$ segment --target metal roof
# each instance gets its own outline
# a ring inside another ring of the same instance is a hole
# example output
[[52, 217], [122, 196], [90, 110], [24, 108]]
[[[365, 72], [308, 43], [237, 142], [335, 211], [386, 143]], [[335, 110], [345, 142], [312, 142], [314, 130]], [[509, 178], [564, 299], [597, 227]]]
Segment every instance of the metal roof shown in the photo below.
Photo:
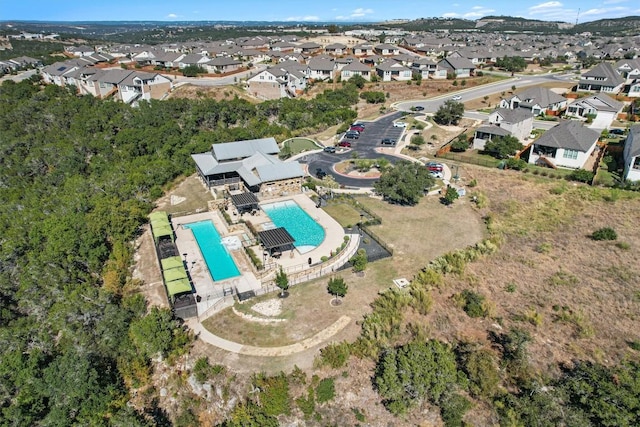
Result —
[[212, 153], [216, 160], [220, 161], [238, 159], [243, 159], [251, 156], [256, 152], [261, 152], [265, 154], [276, 154], [280, 151], [276, 141], [272, 136], [268, 138], [265, 138], [216, 144], [212, 144]]
[[258, 206], [258, 200], [254, 194], [250, 192], [242, 192], [244, 193], [231, 195], [232, 203], [238, 208]]
[[281, 248], [281, 247], [293, 244], [295, 240], [289, 233], [286, 229], [282, 227], [271, 229], [258, 232], [258, 236], [263, 246], [267, 249]]

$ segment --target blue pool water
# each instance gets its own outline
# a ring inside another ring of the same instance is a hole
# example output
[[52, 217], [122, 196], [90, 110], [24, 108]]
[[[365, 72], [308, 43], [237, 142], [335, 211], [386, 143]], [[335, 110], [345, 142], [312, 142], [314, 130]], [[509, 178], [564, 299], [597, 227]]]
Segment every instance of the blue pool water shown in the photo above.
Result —
[[184, 228], [191, 229], [206, 263], [208, 269], [214, 281], [222, 280], [240, 275], [240, 273], [233, 259], [221, 241], [220, 235], [210, 220], [197, 222], [183, 225]]
[[276, 227], [284, 227], [295, 240], [294, 245], [299, 251], [303, 253], [313, 249], [319, 245], [325, 238], [325, 230], [312, 218], [293, 200], [292, 200], [261, 205], [262, 210], [269, 216]]

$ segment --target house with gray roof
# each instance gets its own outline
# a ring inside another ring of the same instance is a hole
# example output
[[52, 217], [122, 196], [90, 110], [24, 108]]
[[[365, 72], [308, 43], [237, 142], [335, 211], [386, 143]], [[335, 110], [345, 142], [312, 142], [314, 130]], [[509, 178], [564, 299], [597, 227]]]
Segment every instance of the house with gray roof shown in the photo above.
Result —
[[600, 136], [600, 132], [589, 128], [585, 126], [579, 121], [567, 120], [554, 127], [547, 131], [535, 141], [532, 145], [529, 157], [529, 163], [555, 168], [560, 167], [576, 169], [583, 168], [589, 157], [593, 154], [598, 140]]
[[582, 75], [578, 85], [578, 91], [580, 91], [614, 93], [619, 93], [624, 86], [625, 80], [617, 71], [612, 64], [606, 62], [602, 62]]
[[265, 69], [249, 79], [247, 82], [247, 89], [251, 95], [261, 99], [277, 99], [287, 97], [294, 97], [300, 94], [306, 89], [308, 80], [306, 66], [295, 61], [286, 61], [278, 65]]
[[548, 114], [549, 115], [559, 115], [567, 106], [567, 99], [545, 87], [538, 86], [534, 86], [524, 90], [516, 92], [513, 96], [502, 99], [499, 104], [501, 108], [518, 109], [518, 108], [528, 110], [534, 115]]
[[438, 68], [447, 70], [447, 74], [453, 74], [456, 78], [460, 78], [469, 77], [474, 73], [476, 66], [469, 60], [465, 58], [444, 58], [438, 62]]
[[333, 74], [336, 69], [336, 65], [333, 59], [326, 58], [322, 57], [313, 57], [308, 61], [307, 70], [307, 75], [310, 79], [319, 80], [328, 80], [333, 78]]
[[518, 109], [514, 110], [502, 108], [496, 108], [489, 116], [487, 121], [488, 125], [482, 126], [475, 131], [473, 142], [473, 149], [484, 150], [486, 142], [491, 141], [496, 137], [513, 136], [522, 142], [526, 140], [531, 133], [533, 126], [533, 114], [529, 111], [522, 109]]
[[411, 80], [412, 76], [412, 70], [401, 63], [393, 60], [385, 60], [377, 65], [375, 68], [377, 74], [381, 79], [383, 81], [406, 81]]
[[287, 194], [295, 194], [301, 191], [305, 173], [298, 161], [283, 162], [277, 156], [280, 150], [273, 137], [259, 139], [231, 142], [212, 145], [212, 149], [208, 152], [195, 154], [191, 156], [195, 163], [198, 174], [208, 188], [221, 187], [227, 190], [240, 190], [245, 189], [263, 198], [278, 197]]
[[344, 54], [347, 53], [347, 45], [340, 43], [333, 43], [329, 44], [324, 47], [324, 51], [326, 54], [339, 56]]
[[371, 77], [372, 69], [368, 66], [364, 64], [357, 60], [351, 62], [342, 68], [340, 72], [342, 82], [347, 80], [356, 75], [362, 76], [365, 80], [370, 81]]
[[609, 127], [622, 110], [624, 104], [603, 93], [599, 93], [588, 97], [578, 99], [569, 105], [565, 113], [566, 117], [567, 116], [585, 119], [589, 117], [593, 117], [593, 123], [590, 127], [596, 128], [601, 130]]
[[631, 127], [626, 138], [623, 152], [624, 166], [624, 179], [628, 181], [640, 182], [640, 124], [636, 124]]
[[217, 57], [205, 62], [202, 66], [210, 73], [227, 73], [235, 71], [242, 67], [242, 62], [236, 59], [229, 57]]
[[391, 44], [386, 43], [382, 43], [375, 46], [374, 49], [375, 53], [379, 55], [385, 56], [398, 55], [400, 52], [399, 47]]

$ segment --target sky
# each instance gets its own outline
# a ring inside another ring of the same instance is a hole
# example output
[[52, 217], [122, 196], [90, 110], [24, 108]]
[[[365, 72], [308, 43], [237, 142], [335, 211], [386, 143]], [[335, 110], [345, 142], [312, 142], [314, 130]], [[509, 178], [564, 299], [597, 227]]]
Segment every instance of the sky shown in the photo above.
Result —
[[0, 0], [0, 20], [83, 21], [289, 21], [326, 22], [376, 22], [394, 19], [414, 19], [432, 17], [448, 17], [476, 19], [489, 15], [500, 15], [515, 16], [533, 19], [560, 21], [573, 23], [635, 15], [640, 15], [640, 0], [576, 0], [554, 1], [492, 0], [453, 1], [403, 0], [210, 0], [55, 0]]

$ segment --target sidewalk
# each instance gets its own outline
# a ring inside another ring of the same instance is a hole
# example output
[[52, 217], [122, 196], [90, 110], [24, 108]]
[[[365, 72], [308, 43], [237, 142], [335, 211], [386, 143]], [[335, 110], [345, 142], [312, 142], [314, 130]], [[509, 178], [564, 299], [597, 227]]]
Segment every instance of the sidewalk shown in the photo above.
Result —
[[338, 320], [328, 327], [312, 336], [299, 342], [287, 346], [277, 347], [260, 347], [245, 345], [230, 341], [213, 334], [209, 331], [196, 319], [189, 319], [186, 323], [195, 333], [198, 338], [207, 343], [227, 351], [243, 355], [264, 357], [285, 356], [305, 351], [325, 342], [334, 335], [343, 329], [351, 322], [351, 318], [347, 316], [341, 316]]

